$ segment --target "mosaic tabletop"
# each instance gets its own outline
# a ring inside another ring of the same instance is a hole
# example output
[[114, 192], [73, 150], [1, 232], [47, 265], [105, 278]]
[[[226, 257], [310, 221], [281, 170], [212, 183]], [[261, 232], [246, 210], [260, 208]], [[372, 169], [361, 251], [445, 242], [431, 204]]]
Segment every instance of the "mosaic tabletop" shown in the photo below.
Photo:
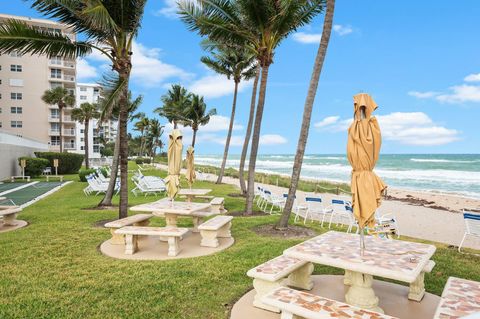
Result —
[[264, 302], [273, 306], [277, 306], [281, 303], [283, 309], [285, 303], [289, 304], [285, 308], [302, 316], [309, 315], [309, 318], [324, 318], [347, 319], [395, 319], [397, 318], [375, 312], [354, 307], [341, 302], [299, 291], [284, 287], [283, 287], [276, 290], [264, 298]]
[[297, 258], [289, 257], [283, 255], [277, 257], [262, 264], [248, 271], [247, 275], [251, 277], [265, 279], [263, 280], [275, 281], [281, 278], [285, 277], [285, 275], [290, 273], [294, 270], [302, 266], [306, 263], [302, 260]]
[[372, 236], [365, 236], [365, 250], [362, 257], [360, 250], [360, 235], [331, 231], [292, 247], [284, 251], [284, 255], [316, 263], [335, 267], [357, 272], [403, 281], [410, 283], [415, 280], [436, 250], [435, 246], [412, 242], [389, 239], [385, 239]]
[[172, 202], [168, 200], [163, 199], [158, 201], [134, 206], [130, 208], [132, 211], [151, 212], [155, 215], [160, 214], [190, 215], [195, 212], [207, 210], [212, 206], [208, 203], [179, 202], [177, 201]]
[[477, 313], [480, 319], [480, 283], [463, 279], [452, 277], [450, 277], [444, 289], [440, 303], [435, 315], [434, 319], [455, 319]]
[[209, 189], [181, 189], [178, 194], [180, 195], [193, 196], [202, 196], [207, 194], [211, 192], [213, 190]]

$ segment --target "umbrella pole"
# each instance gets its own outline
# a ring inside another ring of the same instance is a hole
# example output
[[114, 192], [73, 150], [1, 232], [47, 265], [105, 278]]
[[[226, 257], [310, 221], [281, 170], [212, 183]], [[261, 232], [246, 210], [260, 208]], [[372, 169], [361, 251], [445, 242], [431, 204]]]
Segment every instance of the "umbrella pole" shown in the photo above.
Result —
[[364, 256], [365, 247], [364, 236], [364, 228], [362, 228], [364, 227], [360, 228], [360, 252], [361, 256]]

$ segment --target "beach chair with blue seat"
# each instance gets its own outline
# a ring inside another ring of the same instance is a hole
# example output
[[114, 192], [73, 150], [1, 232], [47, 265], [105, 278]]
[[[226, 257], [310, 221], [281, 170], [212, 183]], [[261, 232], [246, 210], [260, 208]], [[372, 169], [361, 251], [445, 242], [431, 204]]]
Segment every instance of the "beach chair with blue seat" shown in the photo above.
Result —
[[467, 237], [475, 237], [480, 238], [480, 214], [467, 211], [463, 210], [463, 216], [465, 224], [465, 230], [464, 235], [459, 246], [458, 251], [461, 252], [461, 249]]
[[320, 222], [322, 226], [327, 217], [325, 217], [331, 213], [332, 212], [328, 209], [327, 209], [323, 206], [323, 202], [321, 197], [314, 196], [308, 196], [305, 198], [306, 208], [307, 206], [306, 213], [304, 220], [304, 225], [309, 219], [312, 221], [316, 220]]
[[351, 232], [353, 228], [356, 224], [355, 219], [353, 215], [353, 210], [350, 202], [340, 199], [331, 199], [331, 205], [327, 208], [331, 209], [329, 224], [329, 230], [331, 227], [332, 223], [338, 225], [343, 225], [347, 226], [347, 232]]

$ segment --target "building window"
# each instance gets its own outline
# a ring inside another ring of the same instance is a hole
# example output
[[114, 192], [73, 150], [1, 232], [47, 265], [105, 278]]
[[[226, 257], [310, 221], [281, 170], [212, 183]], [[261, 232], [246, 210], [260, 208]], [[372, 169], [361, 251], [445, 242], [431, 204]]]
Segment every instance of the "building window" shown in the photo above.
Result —
[[2, 108], [0, 108], [0, 115], [2, 112]]
[[23, 87], [24, 85], [24, 83], [22, 79], [10, 79], [9, 82], [10, 86], [15, 87]]
[[59, 146], [60, 144], [60, 137], [58, 136], [51, 136], [51, 140], [50, 142], [52, 146]]
[[2, 122], [0, 122], [0, 128], [2, 128]]
[[51, 78], [60, 79], [62, 78], [62, 71], [59, 69], [51, 69]]
[[23, 56], [20, 52], [16, 51], [13, 51], [10, 53], [10, 57], [21, 57]]
[[11, 69], [9, 69], [13, 72], [22, 72], [22, 66], [20, 65], [11, 65]]
[[87, 88], [85, 87], [80, 87], [80, 91], [82, 92], [86, 92], [87, 90]]
[[84, 146], [80, 146], [80, 150], [84, 151], [85, 149], [85, 147]]
[[87, 96], [81, 95], [80, 98], [80, 100], [86, 100], [87, 98]]
[[11, 99], [14, 100], [22, 100], [23, 96], [22, 93], [11, 93]]
[[50, 86], [53, 90], [54, 89], [58, 87], [63, 87], [63, 84], [60, 82], [51, 82]]
[[54, 65], [61, 65], [62, 63], [62, 58], [59, 56], [55, 57], [53, 57], [50, 59], [50, 63]]
[[11, 128], [22, 128], [23, 126], [23, 122], [21, 121], [11, 121]]
[[23, 112], [23, 108], [21, 107], [11, 107], [11, 113], [14, 114], [22, 114]]
[[84, 129], [81, 129], [80, 132], [82, 134], [84, 134]]
[[100, 151], [99, 145], [94, 145], [93, 148], [93, 152], [95, 153], [99, 153]]
[[84, 138], [83, 137], [79, 139], [81, 140], [79, 141], [84, 142]]

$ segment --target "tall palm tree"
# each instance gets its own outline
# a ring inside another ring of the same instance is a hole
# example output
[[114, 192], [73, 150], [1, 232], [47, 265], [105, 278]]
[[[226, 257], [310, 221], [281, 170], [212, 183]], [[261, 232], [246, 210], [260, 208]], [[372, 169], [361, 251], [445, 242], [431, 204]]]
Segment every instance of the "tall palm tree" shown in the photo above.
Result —
[[59, 130], [60, 138], [60, 152], [63, 152], [63, 112], [64, 108], [69, 107], [73, 107], [75, 103], [75, 98], [73, 94], [69, 93], [67, 89], [62, 87], [58, 87], [45, 91], [41, 99], [46, 103], [50, 105], [57, 105], [59, 110], [59, 120], [60, 132]]
[[173, 123], [175, 129], [178, 128], [178, 123], [184, 119], [184, 114], [185, 110], [189, 107], [190, 99], [190, 95], [186, 89], [180, 85], [174, 84], [168, 92], [160, 98], [164, 105], [155, 109], [154, 112], [167, 119], [171, 123]]
[[194, 1], [184, 0], [179, 3], [181, 17], [191, 31], [196, 31], [202, 36], [207, 36], [210, 40], [222, 43], [242, 44], [252, 50], [262, 68], [258, 101], [255, 118], [249, 164], [248, 185], [247, 191], [246, 210], [245, 215], [253, 214], [254, 181], [256, 161], [258, 151], [268, 78], [269, 69], [273, 61], [275, 50], [283, 40], [300, 27], [308, 23], [323, 10], [325, 0], [286, 0], [282, 1], [274, 0], [207, 0]]
[[162, 147], [163, 143], [161, 139], [162, 136], [164, 132], [163, 130], [164, 126], [161, 125], [159, 120], [157, 119], [151, 119], [149, 125], [148, 132], [146, 136], [146, 139], [145, 146], [149, 151], [149, 155], [155, 160], [157, 146], [158, 147]]
[[140, 120], [134, 123], [135, 130], [136, 130], [140, 132], [140, 138], [141, 142], [140, 147], [140, 156], [143, 156], [144, 154], [145, 145], [146, 135], [148, 132], [151, 120], [148, 117], [144, 116], [143, 117], [139, 119]]
[[335, 0], [327, 0], [327, 9], [326, 11], [321, 39], [317, 54], [306, 100], [305, 102], [302, 123], [294, 163], [288, 196], [286, 204], [280, 220], [278, 224], [278, 228], [283, 229], [288, 227], [288, 223], [294, 201], [295, 195], [299, 180], [307, 141], [311, 122], [311, 116], [320, 76], [326, 55], [332, 28], [335, 3]]
[[205, 56], [201, 58], [201, 61], [208, 67], [217, 73], [224, 75], [229, 79], [233, 79], [234, 83], [234, 93], [231, 113], [229, 127], [227, 135], [222, 163], [216, 183], [221, 183], [223, 178], [225, 168], [228, 155], [235, 117], [238, 92], [238, 88], [241, 81], [251, 79], [255, 74], [255, 64], [254, 66], [255, 57], [249, 49], [238, 47], [232, 47], [222, 44], [217, 44], [211, 53], [211, 57]]
[[98, 119], [100, 117], [100, 113], [98, 111], [98, 105], [89, 103], [82, 103], [79, 108], [75, 108], [72, 112], [72, 119], [81, 123], [84, 124], [84, 143], [85, 165], [88, 170], [89, 168], [89, 132], [90, 120], [94, 119]]
[[211, 116], [216, 115], [217, 113], [215, 108], [210, 110], [207, 113], [207, 106], [205, 102], [204, 103], [204, 98], [196, 94], [192, 94], [191, 97], [190, 106], [186, 113], [186, 120], [182, 122], [185, 126], [189, 126], [193, 129], [192, 144], [191, 142], [192, 147], [195, 147], [196, 136], [200, 126], [206, 125], [210, 120]]
[[67, 58], [74, 58], [86, 56], [96, 49], [109, 59], [113, 69], [118, 75], [114, 92], [108, 102], [111, 108], [118, 103], [120, 109], [119, 117], [121, 187], [120, 192], [119, 218], [128, 216], [128, 147], [127, 132], [128, 110], [128, 90], [130, 75], [132, 67], [132, 48], [133, 42], [138, 33], [143, 15], [146, 0], [124, 0], [110, 1], [88, 0], [81, 1], [65, 0], [33, 0], [31, 6], [45, 16], [57, 19], [61, 23], [71, 26], [72, 32], [84, 34], [76, 40], [54, 30], [41, 29], [18, 20], [12, 19], [0, 26], [0, 54], [6, 54], [16, 51], [22, 54], [44, 54], [50, 57], [59, 56]]
[[[115, 190], [116, 183], [120, 158], [120, 136], [119, 132], [120, 122], [118, 122], [117, 135], [112, 158], [111, 173], [109, 184], [104, 197], [98, 206], [101, 207], [112, 207], [112, 200]], [[100, 100], [100, 108], [102, 112], [100, 117], [101, 121], [106, 121], [111, 119], [118, 120], [120, 109], [117, 104], [111, 111], [108, 101], [111, 94], [116, 94], [112, 91], [112, 87], [108, 87], [108, 81], [106, 81], [103, 88], [104, 94], [104, 98]], [[129, 120], [131, 123], [134, 119], [138, 119], [145, 116], [145, 114], [141, 112], [136, 113], [143, 101], [143, 96], [140, 95], [133, 100], [131, 92], [128, 92], [128, 108]]]

